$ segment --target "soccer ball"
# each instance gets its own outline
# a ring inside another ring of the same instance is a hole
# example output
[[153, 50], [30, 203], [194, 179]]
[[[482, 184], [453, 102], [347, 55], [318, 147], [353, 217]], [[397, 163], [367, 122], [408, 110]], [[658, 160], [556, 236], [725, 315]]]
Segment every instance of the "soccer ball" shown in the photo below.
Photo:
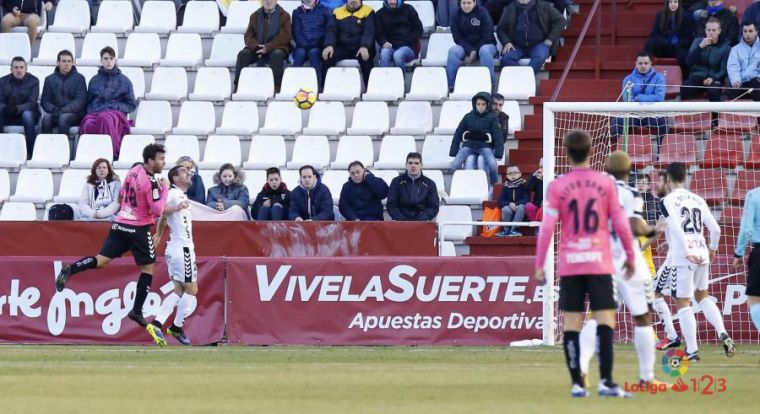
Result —
[[313, 90], [306, 88], [302, 88], [295, 94], [294, 101], [295, 105], [300, 109], [305, 110], [310, 109], [314, 104], [317, 100], [317, 95]]

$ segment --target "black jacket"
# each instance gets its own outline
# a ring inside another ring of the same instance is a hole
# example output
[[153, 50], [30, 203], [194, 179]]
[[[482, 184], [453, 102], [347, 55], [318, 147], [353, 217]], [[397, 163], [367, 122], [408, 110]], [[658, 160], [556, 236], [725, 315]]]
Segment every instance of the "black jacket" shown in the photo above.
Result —
[[274, 203], [278, 203], [282, 205], [284, 211], [289, 211], [290, 199], [290, 192], [284, 182], [281, 182], [280, 186], [276, 189], [271, 188], [268, 183], [263, 185], [261, 193], [259, 192], [252, 206], [252, 216], [255, 220], [258, 214], [265, 201], [270, 200]]
[[17, 116], [23, 112], [29, 110], [33, 111], [39, 117], [39, 108], [37, 102], [39, 95], [39, 81], [34, 75], [27, 73], [22, 79], [17, 80], [12, 73], [0, 78], [0, 112], [1, 114], [6, 105], [15, 105], [17, 108]]
[[379, 46], [382, 47], [385, 42], [391, 43], [393, 48], [397, 49], [403, 46], [409, 47], [417, 52], [419, 49], [419, 43], [423, 33], [423, 27], [415, 8], [407, 4], [401, 4], [400, 7], [392, 9], [386, 5], [375, 13], [375, 23], [376, 39]]
[[[452, 139], [449, 155], [453, 157], [459, 152], [460, 146], [464, 146], [478, 149], [488, 147], [493, 148], [496, 159], [502, 159], [504, 150], [504, 143], [503, 132], [497, 114], [491, 110], [491, 95], [486, 92], [479, 92], [472, 99], [473, 110], [465, 115], [459, 124]], [[486, 112], [480, 113], [476, 111], [476, 101], [479, 99], [487, 100]], [[486, 135], [486, 134], [490, 135], [490, 143]]]
[[388, 186], [382, 178], [376, 177], [368, 172], [361, 184], [356, 184], [353, 180], [349, 179], [343, 186], [340, 194], [339, 205], [339, 210], [345, 219], [351, 221], [358, 219], [364, 221], [383, 221], [383, 209], [382, 200], [388, 196], [389, 189]]
[[[552, 41], [552, 45], [551, 49], [553, 55], [558, 45], [561, 32], [565, 29], [566, 21], [562, 14], [549, 2], [540, 0], [535, 0], [541, 29], [548, 39]], [[504, 8], [501, 18], [497, 25], [497, 36], [502, 44], [512, 43], [517, 35], [518, 4], [513, 2]]]
[[663, 18], [668, 18], [663, 11], [658, 12], [655, 18], [650, 36], [650, 38], [658, 39], [669, 42], [673, 35], [677, 36], [678, 42], [675, 46], [681, 49], [688, 50], [693, 40], [694, 20], [692, 15], [682, 9], [680, 12], [681, 23], [674, 34], [669, 23], [663, 31], [662, 22]]
[[[12, 13], [13, 8], [18, 7], [22, 13], [29, 14], [35, 14], [40, 15], [44, 8], [41, 0], [2, 0], [3, 6], [5, 13]], [[57, 4], [57, 1], [47, 0], [43, 2], [45, 3], [52, 2], [53, 4]]]
[[393, 179], [390, 185], [387, 203], [387, 208], [390, 216], [396, 221], [428, 221], [432, 220], [437, 216], [439, 208], [439, 201], [438, 194], [435, 182], [429, 178], [423, 175], [415, 179], [405, 173]]
[[47, 113], [56, 115], [70, 113], [77, 114], [84, 117], [87, 103], [87, 88], [84, 76], [77, 71], [76, 67], [72, 67], [71, 71], [67, 75], [63, 75], [57, 66], [53, 73], [45, 79], [41, 99], [41, 106]]
[[333, 10], [333, 15], [328, 23], [324, 43], [325, 46], [330, 46], [354, 50], [365, 47], [373, 51], [375, 40], [375, 27], [374, 22], [375, 14], [371, 6], [363, 5], [356, 11], [352, 13], [348, 11], [346, 5]]
[[720, 39], [727, 39], [732, 47], [739, 43], [739, 38], [741, 33], [737, 16], [735, 11], [731, 11], [727, 5], [725, 8], [710, 16], [705, 12], [704, 16], [696, 20], [694, 37], [706, 37], [705, 30], [707, 20], [711, 17], [716, 17], [720, 22], [721, 30]]
[[200, 175], [196, 171], [192, 178], [191, 185], [186, 194], [189, 199], [197, 202], [202, 204], [206, 204], [206, 192], [204, 184]]

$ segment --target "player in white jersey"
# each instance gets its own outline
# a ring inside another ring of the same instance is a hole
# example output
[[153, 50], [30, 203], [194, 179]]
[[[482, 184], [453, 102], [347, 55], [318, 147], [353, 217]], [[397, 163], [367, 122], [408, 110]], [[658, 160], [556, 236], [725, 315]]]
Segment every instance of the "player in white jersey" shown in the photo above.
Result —
[[[614, 279], [619, 296], [635, 320], [634, 343], [639, 361], [640, 381], [643, 385], [660, 383], [654, 377], [655, 349], [655, 340], [650, 313], [653, 300], [653, 292], [649, 268], [638, 243], [638, 236], [655, 237], [660, 230], [647, 224], [643, 217], [644, 200], [638, 191], [627, 184], [631, 164], [629, 156], [625, 152], [615, 151], [609, 156], [606, 168], [608, 173], [615, 177], [618, 197], [621, 205], [629, 221], [636, 245], [635, 252], [635, 272], [631, 277], [627, 277], [624, 265], [626, 258], [620, 238], [612, 232], [611, 248], [613, 261], [616, 271]], [[587, 373], [590, 361], [596, 347], [596, 321], [588, 320], [581, 333], [581, 352], [580, 361], [582, 373]]]
[[[708, 276], [710, 262], [714, 260], [720, 240], [720, 228], [718, 224], [703, 198], [685, 189], [686, 167], [683, 163], [671, 163], [667, 169], [667, 181], [671, 191], [661, 202], [660, 209], [667, 222], [667, 232], [670, 260], [675, 269], [675, 283], [673, 291], [676, 301], [681, 330], [686, 342], [686, 357], [690, 360], [699, 360], [697, 338], [697, 324], [691, 305], [692, 295], [707, 319], [717, 332], [722, 343], [727, 356], [732, 357], [735, 352], [735, 346], [725, 329], [721, 314], [717, 306], [708, 297]], [[709, 249], [704, 234], [704, 226], [709, 230]]]
[[167, 243], [165, 255], [169, 275], [174, 283], [174, 292], [164, 300], [161, 310], [154, 320], [146, 328], [159, 346], [167, 346], [166, 341], [155, 340], [158, 336], [154, 334], [156, 330], [160, 332], [167, 319], [176, 306], [176, 314], [173, 324], [165, 331], [185, 346], [191, 344], [184, 332], [183, 327], [186, 316], [195, 308], [197, 289], [197, 271], [192, 234], [192, 220], [186, 191], [191, 186], [192, 172], [184, 166], [176, 166], [169, 171], [168, 178], [172, 185], [169, 193], [167, 202], [157, 227], [155, 245], [159, 241], [167, 224], [170, 229], [170, 238]]

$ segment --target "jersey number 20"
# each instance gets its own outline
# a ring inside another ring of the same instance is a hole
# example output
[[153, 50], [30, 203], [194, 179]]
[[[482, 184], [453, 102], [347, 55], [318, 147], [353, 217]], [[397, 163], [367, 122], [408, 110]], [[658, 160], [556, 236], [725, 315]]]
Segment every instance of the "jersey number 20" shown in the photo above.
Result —
[[686, 207], [682, 207], [681, 211], [682, 223], [682, 227], [683, 231], [687, 234], [698, 233], [702, 233], [702, 223], [701, 210], [697, 208], [690, 209]]

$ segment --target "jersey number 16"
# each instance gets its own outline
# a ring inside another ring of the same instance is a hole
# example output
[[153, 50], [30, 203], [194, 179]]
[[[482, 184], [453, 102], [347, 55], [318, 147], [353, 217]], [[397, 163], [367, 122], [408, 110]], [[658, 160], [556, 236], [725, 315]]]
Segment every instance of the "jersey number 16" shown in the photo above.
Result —
[[[583, 220], [582, 227], [586, 234], [591, 234], [597, 231], [599, 224], [599, 217], [594, 208], [594, 204], [596, 203], [596, 198], [592, 198], [587, 201], [583, 211]], [[569, 208], [573, 214], [574, 221], [573, 226], [573, 230], [575, 234], [579, 233], [581, 225], [580, 213], [577, 199], [573, 199], [569, 204]]]

